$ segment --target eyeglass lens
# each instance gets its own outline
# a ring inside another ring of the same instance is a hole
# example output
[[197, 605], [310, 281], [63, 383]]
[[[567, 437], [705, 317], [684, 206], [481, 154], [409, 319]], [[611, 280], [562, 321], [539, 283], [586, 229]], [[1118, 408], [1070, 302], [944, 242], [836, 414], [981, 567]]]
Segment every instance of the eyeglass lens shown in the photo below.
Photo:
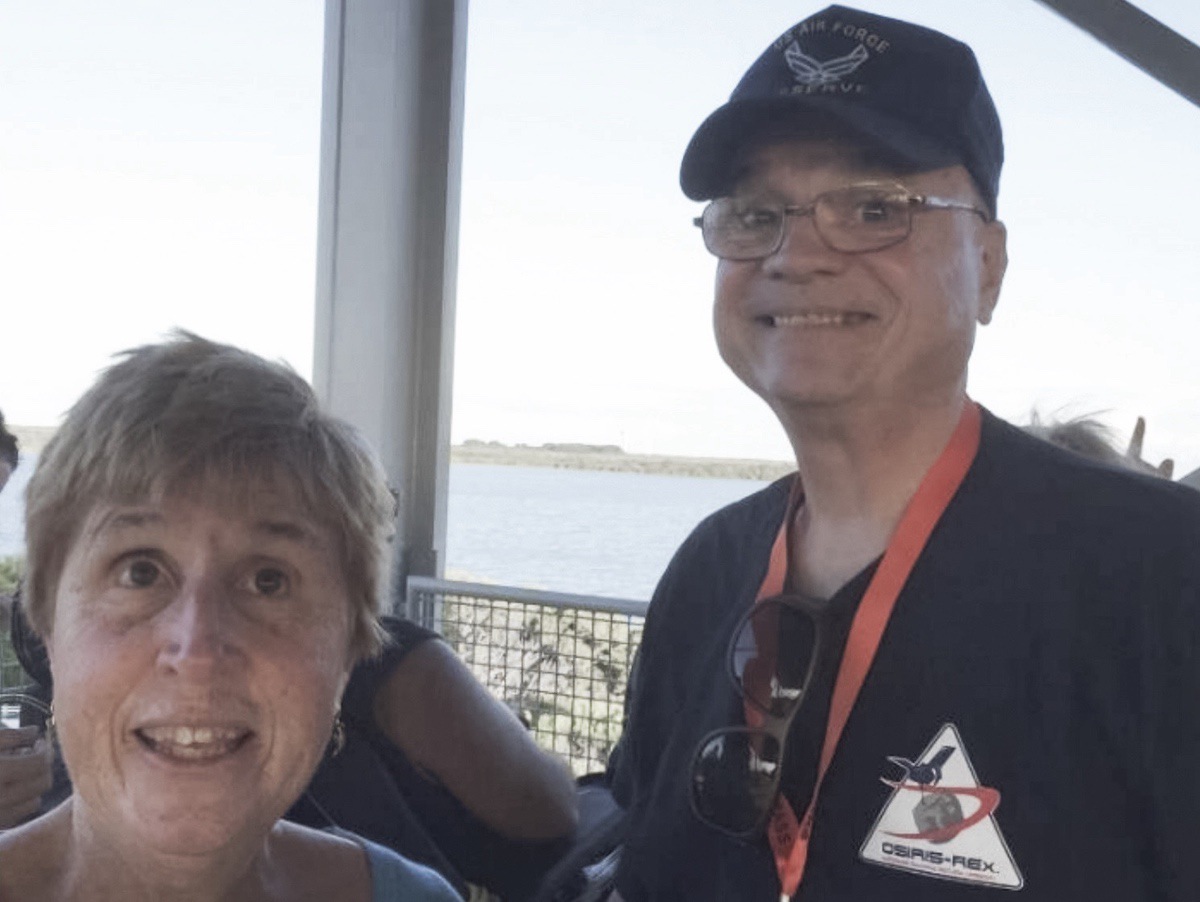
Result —
[[734, 728], [714, 735], [699, 749], [692, 772], [692, 797], [696, 813], [705, 820], [731, 833], [748, 833], [757, 829], [763, 822], [774, 800], [780, 774], [780, 744], [775, 738], [763, 732], [740, 728]]
[[806, 687], [817, 650], [817, 631], [815, 619], [811, 613], [780, 601], [771, 600], [756, 606], [744, 622], [732, 644], [730, 662], [733, 680], [744, 698], [772, 717], [784, 717], [800, 700]]
[[815, 199], [811, 209], [786, 208], [775, 202], [746, 198], [721, 198], [709, 205], [701, 219], [706, 246], [713, 254], [728, 259], [753, 259], [769, 255], [780, 247], [788, 215], [812, 215], [817, 232], [830, 247], [843, 252], [860, 252], [884, 248], [903, 240], [910, 231], [912, 210], [909, 196], [900, 189], [882, 189], [877, 186], [860, 186], [826, 192]]

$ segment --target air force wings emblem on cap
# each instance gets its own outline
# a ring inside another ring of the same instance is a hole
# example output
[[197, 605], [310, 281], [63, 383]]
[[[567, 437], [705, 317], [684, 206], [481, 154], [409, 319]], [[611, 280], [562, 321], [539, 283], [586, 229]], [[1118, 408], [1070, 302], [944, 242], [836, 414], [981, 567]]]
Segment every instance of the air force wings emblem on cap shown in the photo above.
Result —
[[799, 83], [806, 85], [823, 85], [835, 83], [855, 70], [870, 57], [865, 45], [860, 44], [850, 53], [844, 56], [824, 61], [817, 60], [803, 52], [795, 40], [784, 49], [784, 57], [787, 65]]

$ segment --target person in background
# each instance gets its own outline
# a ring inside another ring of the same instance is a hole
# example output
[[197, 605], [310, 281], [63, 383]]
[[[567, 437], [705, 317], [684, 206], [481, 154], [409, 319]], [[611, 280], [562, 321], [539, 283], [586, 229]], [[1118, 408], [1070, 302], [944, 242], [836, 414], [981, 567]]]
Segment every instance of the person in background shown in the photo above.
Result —
[[25, 616], [45, 645], [54, 682], [53, 723], [74, 792], [52, 811], [0, 835], [0, 898], [127, 900], [454, 900], [458, 896], [439, 875], [353, 833], [311, 830], [282, 820], [324, 756], [338, 751], [340, 701], [353, 665], [378, 653], [383, 638], [378, 619], [394, 505], [381, 469], [360, 437], [347, 425], [321, 412], [310, 387], [292, 371], [234, 348], [182, 333], [166, 342], [129, 351], [76, 403], [41, 456], [27, 491]]
[[18, 465], [19, 459], [18, 443], [16, 437], [6, 429], [3, 413], [0, 411], [0, 491], [2, 491]]
[[[341, 704], [345, 741], [341, 754], [323, 758], [311, 783], [286, 816], [293, 821], [315, 827], [335, 826], [353, 831], [438, 871], [466, 898], [476, 885], [509, 900], [527, 895], [568, 844], [577, 818], [573, 777], [561, 759], [539, 748], [525, 727], [481, 686], [463, 663], [436, 634], [407, 621], [385, 616], [381, 622], [388, 638], [380, 654], [354, 667]], [[0, 759], [0, 829], [11, 827], [53, 807], [71, 792], [65, 769], [58, 767], [51, 782], [52, 748], [43, 738], [20, 758]], [[11, 627], [12, 644], [34, 684], [27, 690], [49, 702], [53, 684], [45, 651], [17, 604]], [[0, 744], [27, 746], [41, 730], [33, 726], [0, 733]]]
[[1118, 448], [1109, 429], [1096, 419], [1083, 416], [1065, 420], [1044, 421], [1035, 412], [1024, 429], [1030, 434], [1080, 455], [1112, 465], [1171, 479], [1174, 469], [1174, 461], [1168, 457], [1155, 466], [1142, 458], [1145, 430], [1145, 418], [1138, 417], [1128, 446], [1123, 452]]
[[978, 327], [993, 319], [1006, 266], [1006, 231], [996, 214], [1003, 149], [999, 118], [971, 48], [927, 27], [834, 5], [800, 21], [768, 46], [722, 105], [699, 126], [684, 155], [680, 182], [689, 199], [709, 202], [697, 220], [705, 245], [717, 258], [713, 323], [725, 364], [774, 412], [794, 451], [798, 472], [705, 519], [675, 554], [653, 596], [630, 689], [625, 730], [612, 763], [614, 795], [627, 811], [628, 829], [614, 896], [628, 902], [749, 899], [954, 902], [1004, 895], [1031, 902], [1095, 898], [1139, 902], [1200, 900], [1200, 858], [1195, 854], [1200, 734], [1200, 497], [1181, 486], [1093, 462], [1047, 444], [996, 418], [967, 397], [967, 369]]
[[578, 817], [574, 777], [560, 758], [540, 748], [517, 717], [479, 683], [461, 660], [437, 634], [409, 621], [385, 616], [384, 623], [391, 640], [379, 658], [361, 664], [353, 672], [342, 703], [348, 741], [343, 755], [324, 761], [306, 792], [287, 817], [316, 827], [335, 822], [435, 868], [467, 897], [481, 888], [507, 901], [525, 899], [568, 846]]
[[[43, 794], [48, 793], [52, 787], [54, 757], [51, 743], [42, 735], [43, 731], [38, 726], [29, 725], [11, 729], [0, 723], [0, 831], [35, 816], [41, 807]], [[4, 417], [0, 412], [0, 491], [2, 491], [19, 463], [19, 451], [17, 439], [6, 427]], [[0, 634], [7, 634], [12, 616], [12, 598], [6, 594], [0, 594]]]

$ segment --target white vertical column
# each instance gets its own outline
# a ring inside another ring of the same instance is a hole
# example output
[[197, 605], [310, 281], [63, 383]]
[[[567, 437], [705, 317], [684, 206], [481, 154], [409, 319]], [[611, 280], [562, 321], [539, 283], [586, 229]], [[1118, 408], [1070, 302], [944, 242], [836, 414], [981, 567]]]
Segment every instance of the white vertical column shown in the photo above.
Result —
[[314, 386], [329, 408], [361, 429], [379, 451], [400, 501], [395, 566], [397, 599], [409, 574], [440, 576], [444, 557], [466, 33], [467, 0], [327, 0], [322, 122]]

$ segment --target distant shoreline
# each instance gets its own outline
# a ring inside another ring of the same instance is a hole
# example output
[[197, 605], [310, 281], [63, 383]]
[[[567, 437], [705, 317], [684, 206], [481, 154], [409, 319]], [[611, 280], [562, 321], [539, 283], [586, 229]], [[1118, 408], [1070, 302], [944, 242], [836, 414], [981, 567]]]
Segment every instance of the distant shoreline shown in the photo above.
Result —
[[794, 464], [777, 461], [629, 454], [615, 446], [599, 446], [567, 444], [544, 445], [539, 447], [523, 445], [509, 446], [494, 442], [469, 441], [451, 448], [451, 463], [558, 468], [665, 475], [671, 475], [772, 481], [795, 470]]
[[[617, 446], [564, 443], [538, 446], [519, 445], [511, 446], [497, 442], [469, 441], [451, 447], [451, 462], [457, 463], [586, 470], [772, 481], [794, 470], [794, 465], [785, 462], [748, 459], [707, 458], [627, 453]], [[23, 426], [9, 425], [9, 430], [16, 435], [22, 452], [37, 453], [41, 451], [56, 431], [55, 427]]]
[[9, 423], [5, 428], [16, 437], [20, 453], [39, 453], [45, 446], [57, 430], [57, 427], [49, 426], [20, 426]]

